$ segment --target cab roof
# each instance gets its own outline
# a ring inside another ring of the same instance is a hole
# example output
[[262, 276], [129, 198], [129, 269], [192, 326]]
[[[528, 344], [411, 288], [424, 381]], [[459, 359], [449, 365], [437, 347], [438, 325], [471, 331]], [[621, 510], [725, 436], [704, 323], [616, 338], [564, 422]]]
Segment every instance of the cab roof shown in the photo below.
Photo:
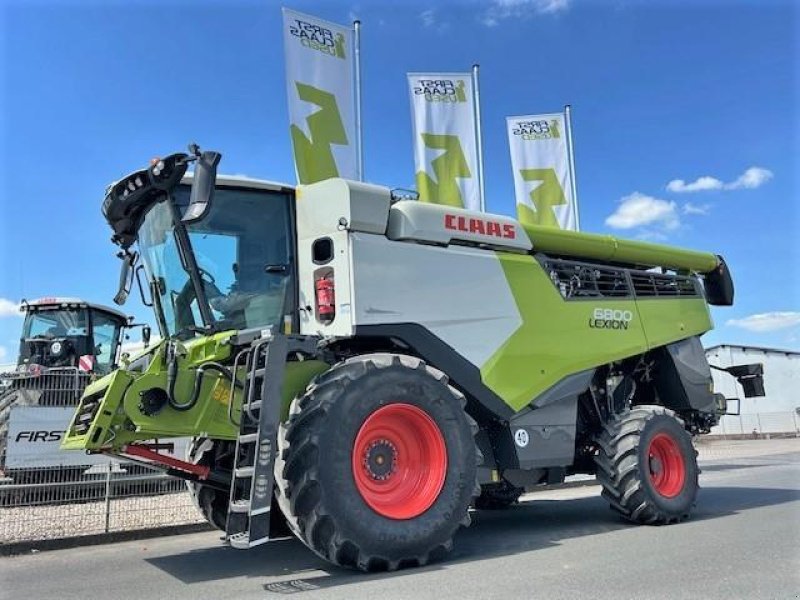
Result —
[[[294, 185], [254, 178], [243, 175], [232, 175], [218, 174], [216, 177], [216, 185], [221, 186], [257, 189], [263, 189], [273, 191], [284, 191], [289, 192], [295, 189]], [[181, 183], [190, 185], [193, 181], [193, 172], [187, 172], [181, 180]]]
[[20, 311], [25, 311], [29, 308], [34, 309], [78, 308], [89, 308], [110, 314], [122, 320], [128, 321], [128, 316], [118, 310], [111, 307], [86, 301], [76, 297], [63, 297], [49, 296], [28, 301], [23, 300], [20, 306]]

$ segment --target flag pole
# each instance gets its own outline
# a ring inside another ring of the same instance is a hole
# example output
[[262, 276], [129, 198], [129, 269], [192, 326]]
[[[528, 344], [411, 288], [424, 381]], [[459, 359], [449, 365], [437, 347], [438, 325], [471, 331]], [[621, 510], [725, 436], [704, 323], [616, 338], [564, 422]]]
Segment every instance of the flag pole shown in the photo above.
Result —
[[474, 103], [474, 117], [476, 133], [476, 142], [478, 158], [478, 164], [477, 168], [480, 199], [480, 210], [485, 212], [485, 198], [484, 175], [483, 153], [481, 125], [480, 100], [479, 82], [478, 78], [479, 72], [479, 64], [475, 63], [472, 67], [472, 76]]
[[361, 63], [360, 40], [361, 23], [360, 20], [354, 20], [353, 24], [354, 32], [355, 92], [355, 110], [356, 132], [357, 158], [357, 172], [359, 181], [364, 181], [363, 137], [362, 134], [362, 111], [361, 88]]
[[575, 167], [573, 141], [572, 134], [571, 105], [567, 104], [564, 108], [566, 125], [567, 125], [567, 137], [570, 175], [571, 183], [571, 189], [575, 210], [575, 216], [576, 230], [580, 232], [580, 213], [577, 192], [577, 186], [575, 174]]

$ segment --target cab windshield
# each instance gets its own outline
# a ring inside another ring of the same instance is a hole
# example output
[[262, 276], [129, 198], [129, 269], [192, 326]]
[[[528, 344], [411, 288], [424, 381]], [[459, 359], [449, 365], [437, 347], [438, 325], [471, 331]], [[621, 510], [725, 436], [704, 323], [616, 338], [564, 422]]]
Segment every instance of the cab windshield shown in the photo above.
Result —
[[[200, 221], [187, 225], [187, 232], [214, 322], [208, 325], [218, 331], [281, 326], [288, 312], [294, 292], [293, 277], [293, 239], [291, 235], [290, 199], [288, 194], [264, 190], [217, 188], [210, 213]], [[169, 336], [190, 337], [203, 330], [204, 325], [188, 266], [174, 229], [171, 209], [166, 200], [150, 208], [139, 231], [139, 247], [148, 278], [152, 282], [156, 303], [163, 315], [163, 323]], [[178, 213], [182, 214], [188, 204], [189, 186], [180, 185], [173, 194]]]
[[28, 339], [37, 338], [50, 339], [81, 336], [86, 336], [88, 329], [87, 311], [83, 309], [51, 309], [49, 310], [36, 310], [28, 312], [23, 328], [23, 338]]

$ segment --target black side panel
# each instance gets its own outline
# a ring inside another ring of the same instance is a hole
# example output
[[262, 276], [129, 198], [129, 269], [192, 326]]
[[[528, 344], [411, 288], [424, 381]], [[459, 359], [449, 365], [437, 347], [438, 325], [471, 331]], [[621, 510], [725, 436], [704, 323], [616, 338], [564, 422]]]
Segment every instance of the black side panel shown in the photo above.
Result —
[[595, 371], [589, 370], [574, 374], [564, 379], [537, 398], [533, 406], [522, 411], [511, 420], [510, 425], [516, 448], [519, 468], [524, 469], [567, 466], [574, 463], [578, 398], [588, 389]]
[[704, 275], [704, 285], [706, 298], [709, 304], [717, 306], [732, 306], [734, 299], [734, 287], [730, 270], [722, 257], [718, 255], [719, 261], [718, 266], [712, 271]]
[[655, 374], [655, 383], [658, 396], [665, 407], [678, 411], [691, 410], [714, 414], [715, 410], [715, 403], [711, 385], [712, 381], [710, 369], [702, 346], [698, 337], [692, 337], [663, 347], [663, 354], [658, 362]]
[[395, 338], [399, 340], [414, 350], [425, 362], [447, 374], [457, 387], [477, 401], [482, 409], [495, 418], [507, 420], [515, 413], [503, 400], [484, 385], [478, 368], [465, 359], [446, 343], [421, 325], [413, 323], [399, 323], [382, 325], [364, 325], [355, 327], [355, 336], [360, 337]]

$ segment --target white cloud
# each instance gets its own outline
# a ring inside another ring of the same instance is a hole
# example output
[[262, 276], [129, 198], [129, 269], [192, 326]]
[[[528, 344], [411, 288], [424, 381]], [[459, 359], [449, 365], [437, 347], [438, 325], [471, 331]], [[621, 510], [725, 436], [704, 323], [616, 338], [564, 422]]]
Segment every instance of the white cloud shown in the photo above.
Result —
[[5, 373], [12, 372], [16, 369], [16, 365], [13, 361], [12, 363], [7, 348], [0, 346], [0, 373]]
[[723, 189], [724, 183], [718, 179], [708, 176], [703, 176], [694, 181], [695, 182], [687, 183], [681, 179], [676, 179], [669, 182], [666, 187], [668, 191], [679, 193]]
[[426, 9], [418, 15], [424, 27], [435, 30], [437, 33], [442, 33], [448, 30], [450, 26], [449, 22], [441, 20], [437, 14], [435, 9]]
[[761, 313], [748, 316], [741, 319], [731, 319], [726, 322], [726, 325], [745, 329], [754, 332], [771, 332], [794, 327], [800, 325], [800, 312], [786, 311], [782, 312], [775, 312]]
[[573, 0], [492, 0], [488, 9], [479, 17], [479, 21], [488, 27], [495, 27], [501, 20], [511, 18], [521, 18], [539, 15], [554, 14], [568, 10]]
[[[674, 230], [680, 226], [680, 219], [676, 209], [676, 203], [645, 195], [638, 192], [635, 192], [622, 198], [616, 211], [605, 220], [606, 225], [616, 229], [630, 229], [643, 226], [655, 226], [668, 230]], [[649, 232], [650, 237], [656, 232]]]
[[0, 318], [5, 317], [21, 317], [22, 315], [19, 309], [19, 304], [10, 300], [4, 298], [0, 298]]
[[733, 182], [726, 184], [725, 189], [754, 189], [759, 187], [773, 178], [773, 174], [770, 170], [759, 167], [750, 167]]
[[725, 183], [716, 177], [708, 176], [701, 176], [694, 181], [689, 183], [682, 179], [674, 179], [667, 183], [666, 190], [677, 193], [688, 193], [701, 191], [720, 190], [753, 189], [757, 188], [772, 179], [774, 175], [770, 170], [760, 167], [750, 167], [735, 180], [729, 183]]
[[686, 202], [682, 208], [683, 213], [687, 215], [708, 215], [710, 210], [711, 206], [710, 204], [695, 204], [691, 202]]

